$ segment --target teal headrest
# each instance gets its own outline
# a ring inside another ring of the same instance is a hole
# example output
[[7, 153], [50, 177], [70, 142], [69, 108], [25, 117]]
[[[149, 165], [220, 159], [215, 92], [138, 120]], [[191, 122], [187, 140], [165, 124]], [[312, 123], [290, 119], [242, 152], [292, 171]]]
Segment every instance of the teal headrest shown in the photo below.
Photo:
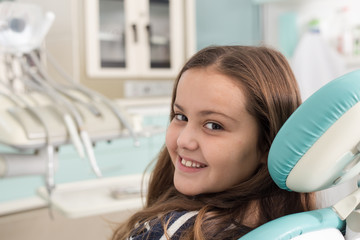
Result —
[[310, 192], [325, 189], [351, 178], [360, 172], [359, 154], [358, 146], [360, 139], [360, 70], [357, 70], [340, 77], [330, 82], [324, 86], [307, 99], [290, 117], [281, 128], [274, 140], [270, 149], [268, 160], [268, 165], [270, 174], [278, 186], [283, 189], [301, 192]]

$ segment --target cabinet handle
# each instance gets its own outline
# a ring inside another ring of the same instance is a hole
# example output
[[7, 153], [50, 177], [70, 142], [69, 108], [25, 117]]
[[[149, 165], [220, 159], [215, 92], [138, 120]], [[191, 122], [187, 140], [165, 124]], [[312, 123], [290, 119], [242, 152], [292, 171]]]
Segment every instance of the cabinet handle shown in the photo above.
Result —
[[137, 29], [137, 25], [136, 24], [132, 24], [131, 26], [133, 31], [134, 42], [137, 43], [138, 39]]
[[151, 39], [152, 35], [151, 26], [152, 25], [148, 24], [146, 26], [147, 36], [148, 34], [148, 40], [151, 45]]

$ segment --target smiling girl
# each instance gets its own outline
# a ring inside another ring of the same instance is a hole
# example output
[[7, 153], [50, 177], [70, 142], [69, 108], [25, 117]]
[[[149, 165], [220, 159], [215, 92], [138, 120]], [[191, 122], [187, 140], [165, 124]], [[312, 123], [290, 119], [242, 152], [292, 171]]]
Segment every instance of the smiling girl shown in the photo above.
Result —
[[279, 189], [272, 180], [267, 169], [267, 157], [270, 146], [276, 134], [284, 122], [301, 103], [297, 83], [285, 57], [277, 51], [264, 47], [235, 46], [206, 47], [193, 56], [184, 66], [175, 82], [171, 107], [170, 122], [166, 135], [166, 143], [159, 155], [149, 183], [146, 206], [118, 228], [114, 233], [113, 240], [142, 239], [237, 239], [253, 229], [273, 219], [289, 214], [313, 209], [313, 202], [310, 195], [291, 192]]

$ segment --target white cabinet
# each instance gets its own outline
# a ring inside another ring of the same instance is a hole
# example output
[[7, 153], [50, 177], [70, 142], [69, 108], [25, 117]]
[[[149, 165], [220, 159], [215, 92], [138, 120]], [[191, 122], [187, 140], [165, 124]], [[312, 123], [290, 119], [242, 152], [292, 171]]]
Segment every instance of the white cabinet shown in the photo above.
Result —
[[103, 78], [112, 77], [130, 79], [142, 79], [151, 78], [163, 79], [174, 78], [188, 56], [193, 53], [195, 40], [193, 32], [191, 28], [195, 23], [193, 10], [194, 0], [85, 0], [86, 48], [86, 70], [89, 77], [99, 77]]

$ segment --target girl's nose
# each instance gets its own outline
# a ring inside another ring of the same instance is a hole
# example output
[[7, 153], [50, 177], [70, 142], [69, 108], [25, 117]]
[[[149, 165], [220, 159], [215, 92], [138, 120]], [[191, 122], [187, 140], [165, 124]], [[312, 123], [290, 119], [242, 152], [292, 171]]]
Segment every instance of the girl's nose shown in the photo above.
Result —
[[177, 144], [179, 148], [184, 149], [191, 150], [195, 150], [198, 148], [197, 131], [194, 127], [191, 127], [191, 125], [187, 124], [179, 133], [177, 140]]

